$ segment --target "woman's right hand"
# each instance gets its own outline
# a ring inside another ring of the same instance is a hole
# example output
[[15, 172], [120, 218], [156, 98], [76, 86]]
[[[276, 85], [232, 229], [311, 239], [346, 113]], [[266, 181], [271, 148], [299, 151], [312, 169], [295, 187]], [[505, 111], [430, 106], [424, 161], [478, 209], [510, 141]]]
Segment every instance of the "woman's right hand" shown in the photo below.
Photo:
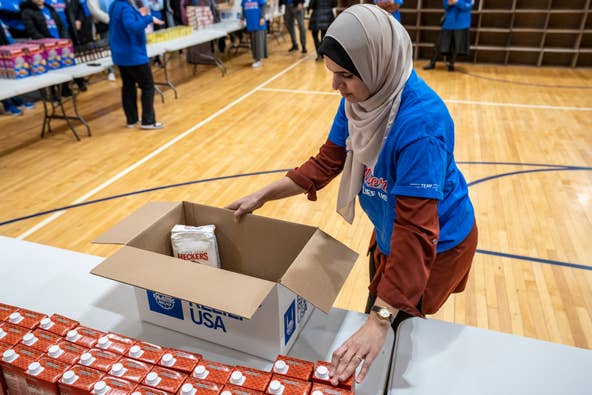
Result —
[[254, 193], [239, 199], [231, 203], [224, 208], [226, 208], [234, 211], [235, 222], [239, 222], [242, 217], [246, 214], [251, 213], [255, 210], [263, 206], [264, 202], [259, 193]]
[[142, 16], [145, 16], [150, 15], [150, 8], [148, 6], [144, 6], [144, 7], [139, 8], [139, 11]]

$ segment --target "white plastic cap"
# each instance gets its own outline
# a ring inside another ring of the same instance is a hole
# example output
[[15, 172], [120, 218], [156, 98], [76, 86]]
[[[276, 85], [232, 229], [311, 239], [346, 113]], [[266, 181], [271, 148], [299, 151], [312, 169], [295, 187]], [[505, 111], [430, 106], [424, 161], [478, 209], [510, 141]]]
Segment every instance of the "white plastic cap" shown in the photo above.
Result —
[[4, 328], [0, 328], [0, 338], [5, 337], [3, 336], [7, 333], [2, 329]]
[[316, 370], [315, 375], [320, 378], [327, 379], [329, 378], [328, 370], [326, 366], [320, 365], [322, 366], [318, 366]]
[[112, 366], [110, 374], [119, 375], [123, 373], [124, 366], [120, 363], [116, 363]]
[[130, 395], [142, 395], [141, 392], [137, 391], [135, 391]]
[[84, 365], [85, 365], [89, 364], [92, 360], [92, 354], [86, 352], [82, 354], [80, 358], [80, 363]]
[[57, 345], [53, 345], [49, 347], [48, 351], [48, 355], [52, 357], [55, 357], [59, 355], [61, 350], [61, 348]]
[[146, 377], [146, 382], [150, 384], [153, 384], [157, 382], [159, 378], [157, 373], [155, 372], [150, 372]]
[[272, 380], [269, 385], [269, 391], [273, 393], [273, 394], [277, 394], [281, 392], [282, 386], [280, 381], [276, 380]]
[[33, 333], [28, 333], [23, 336], [23, 343], [26, 345], [30, 345], [36, 342], [36, 340], [38, 340]]
[[193, 372], [193, 375], [198, 378], [204, 378], [206, 375], [206, 370], [205, 366], [201, 365], [197, 365]]
[[93, 393], [96, 394], [101, 394], [107, 391], [107, 385], [104, 381], [100, 381], [96, 383], [95, 383], [93, 387]]
[[10, 349], [3, 352], [2, 360], [7, 361], [5, 362], [10, 362], [18, 358], [18, 354], [12, 349]]
[[162, 359], [162, 363], [167, 366], [172, 366], [175, 360], [172, 354], [168, 353], [167, 353], [163, 355]]
[[224, 391], [219, 395], [232, 395], [232, 393], [230, 391], [226, 390]]
[[37, 373], [41, 370], [41, 364], [38, 362], [34, 362], [28, 365], [28, 373], [33, 374], [33, 375]]
[[44, 317], [40, 322], [40, 327], [44, 329], [50, 328], [53, 324], [53, 323], [49, 317]]
[[18, 312], [13, 312], [15, 313], [10, 314], [9, 319], [9, 321], [13, 323], [15, 322], [19, 322], [23, 319], [22, 315]]
[[274, 367], [274, 371], [282, 373], [284, 373], [288, 370], [288, 366], [287, 365], [283, 360], [279, 360], [275, 362]]
[[243, 374], [239, 371], [233, 371], [230, 378], [230, 382], [233, 384], [240, 384], [243, 377]]
[[137, 345], [135, 345], [131, 347], [129, 353], [130, 355], [135, 356], [139, 355], [141, 352], [141, 347]]
[[193, 385], [189, 383], [185, 383], [181, 388], [181, 394], [190, 394], [192, 393], [194, 389]]
[[315, 390], [315, 391], [310, 394], [313, 395], [324, 395], [323, 392], [319, 391], [320, 390]]
[[75, 372], [71, 370], [70, 370], [66, 372], [65, 372], [62, 377], [62, 381], [63, 381], [66, 383], [71, 383], [75, 381], [76, 377]]
[[99, 347], [104, 348], [108, 346], [109, 342], [109, 338], [105, 336], [98, 338], [98, 343], [97, 343]]
[[73, 340], [77, 338], [78, 334], [77, 330], [74, 329], [69, 331], [68, 330], [66, 338], [69, 340]]

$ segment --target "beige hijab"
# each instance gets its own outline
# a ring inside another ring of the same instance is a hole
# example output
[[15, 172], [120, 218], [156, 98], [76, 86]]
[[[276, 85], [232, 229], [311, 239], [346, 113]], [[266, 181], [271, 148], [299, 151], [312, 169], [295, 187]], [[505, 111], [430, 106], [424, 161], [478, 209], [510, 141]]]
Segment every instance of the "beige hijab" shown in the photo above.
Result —
[[401, 24], [385, 11], [376, 6], [365, 4], [350, 7], [340, 14], [330, 26], [326, 35], [334, 38], [346, 51], [370, 92], [369, 99], [355, 104], [346, 101], [345, 108], [348, 120], [349, 136], [346, 142], [348, 151], [337, 200], [337, 211], [347, 222], [352, 223], [355, 215], [355, 199], [361, 189], [365, 167], [373, 168], [378, 158], [385, 140], [399, 109], [402, 91], [412, 71], [412, 45], [409, 36]]

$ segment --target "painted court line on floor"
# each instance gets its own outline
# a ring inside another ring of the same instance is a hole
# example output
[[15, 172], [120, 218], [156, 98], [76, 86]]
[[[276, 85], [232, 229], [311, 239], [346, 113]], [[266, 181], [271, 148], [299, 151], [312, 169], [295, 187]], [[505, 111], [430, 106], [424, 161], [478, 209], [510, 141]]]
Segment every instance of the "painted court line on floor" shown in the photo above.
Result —
[[[503, 107], [522, 108], [570, 111], [592, 111], [592, 107], [562, 106], [543, 105], [515, 103], [494, 102], [484, 101], [456, 100], [458, 99], [443, 99], [447, 103], [474, 105], [493, 106]], [[333, 95], [340, 96], [340, 94], [336, 92], [302, 90], [296, 90], [273, 88], [262, 88], [261, 91], [280, 92], [284, 93], [297, 94]]]
[[[250, 96], [278, 78], [290, 71], [308, 58], [304, 57], [269, 79], [265, 81], [242, 96], [233, 101], [205, 119], [179, 135], [170, 140], [144, 157], [103, 183], [69, 204], [74, 205], [81, 203], [126, 175], [168, 148], [197, 130], [203, 126]], [[55, 213], [18, 236], [17, 239], [24, 239], [47, 225], [64, 214], [66, 210]]]

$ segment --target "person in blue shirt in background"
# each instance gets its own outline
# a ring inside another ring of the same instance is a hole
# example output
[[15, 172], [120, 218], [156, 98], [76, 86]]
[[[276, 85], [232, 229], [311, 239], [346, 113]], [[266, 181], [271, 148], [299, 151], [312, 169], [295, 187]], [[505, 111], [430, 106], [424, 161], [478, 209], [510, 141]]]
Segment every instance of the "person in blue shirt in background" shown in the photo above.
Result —
[[118, 66], [123, 83], [122, 90], [122, 103], [127, 122], [127, 128], [134, 128], [138, 122], [137, 91], [136, 84], [141, 88], [142, 115], [141, 124], [141, 129], [160, 129], [165, 126], [160, 122], [156, 122], [154, 108], [154, 81], [147, 53], [145, 28], [151, 24], [161, 25], [165, 22], [152, 16], [149, 7], [145, 6], [137, 8], [131, 0], [116, 0], [109, 6], [109, 38], [113, 63]]
[[[23, 107], [27, 109], [31, 109], [35, 107], [33, 103], [23, 101], [20, 97], [14, 97], [2, 100], [2, 104], [5, 112], [16, 116], [24, 114], [19, 107]], [[14, 43], [13, 38], [9, 30], [7, 25], [0, 20], [0, 45], [9, 45]]]
[[267, 24], [265, 20], [266, 0], [242, 0], [241, 4], [243, 12], [243, 17], [246, 21], [246, 27], [251, 35], [251, 47], [254, 61], [252, 65], [253, 68], [257, 68], [262, 67], [263, 64], [262, 59], [267, 57]]
[[470, 48], [470, 34], [469, 30], [471, 23], [471, 9], [475, 0], [443, 0], [443, 6], [445, 10], [441, 31], [437, 42], [434, 47], [433, 55], [428, 64], [424, 66], [424, 70], [434, 69], [438, 58], [442, 54], [447, 56], [447, 65], [448, 71], [454, 71], [454, 64], [458, 54], [467, 55]]
[[401, 18], [399, 10], [400, 8], [403, 4], [403, 0], [375, 0], [374, 2], [381, 8], [390, 13], [397, 21], [401, 22]]
[[22, 19], [26, 28], [27, 35], [33, 39], [50, 38], [68, 38], [67, 30], [56, 10], [51, 6], [44, 3], [44, 0], [27, 0], [20, 4]]
[[17, 38], [26, 38], [27, 36], [25, 29], [25, 27], [20, 15], [20, 8], [19, 6], [22, 0], [0, 0], [0, 19], [7, 25], [9, 30], [12, 37]]

